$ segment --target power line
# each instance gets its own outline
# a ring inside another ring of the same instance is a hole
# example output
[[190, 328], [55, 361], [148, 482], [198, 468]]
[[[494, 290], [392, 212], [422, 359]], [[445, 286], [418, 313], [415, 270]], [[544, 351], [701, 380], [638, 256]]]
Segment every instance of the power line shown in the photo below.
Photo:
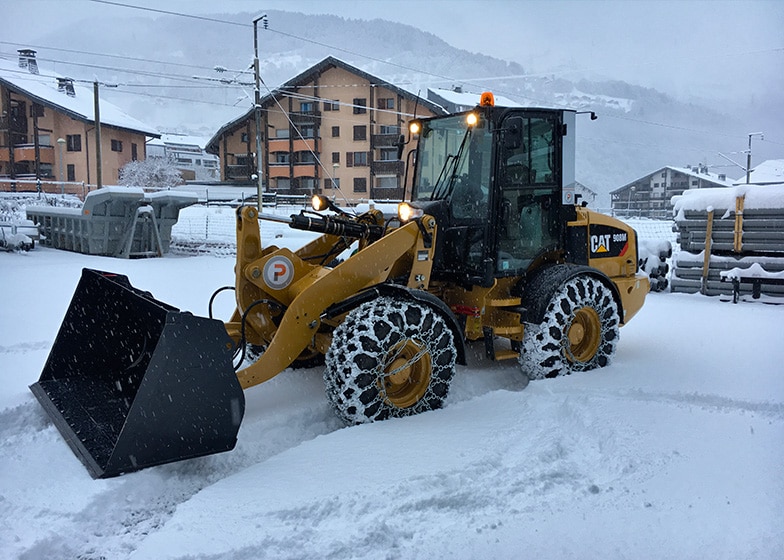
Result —
[[[508, 79], [515, 78], [529, 78], [544, 75], [551, 75], [555, 73], [541, 73], [470, 79], [458, 79], [398, 64], [332, 45], [274, 29], [265, 28], [265, 30], [287, 37], [335, 50], [416, 73], [434, 77], [454, 83], [462, 84], [482, 80]], [[92, 2], [149, 12], [241, 27], [252, 28], [251, 24], [242, 23], [210, 17], [141, 6], [108, 0], [91, 0]], [[116, 71], [170, 80], [188, 81], [194, 78], [190, 77], [97, 65], [51, 60], [57, 62], [93, 68]], [[718, 135], [735, 138], [741, 136], [698, 130], [680, 126], [609, 114], [601, 114], [606, 117], [635, 122], [643, 124], [703, 134]], [[549, 100], [542, 100], [525, 95], [518, 92], [510, 92], [498, 91], [497, 93], [548, 105], [555, 105], [567, 107], [567, 105]], [[204, 67], [126, 57], [96, 53], [91, 53], [100, 56], [106, 56], [143, 62], [151, 62], [203, 69]], [[784, 51], [784, 47], [753, 51], [751, 53]], [[80, 53], [80, 51], [65, 49], [55, 49], [65, 52]], [[223, 86], [236, 85], [242, 85], [230, 82], [222, 81]], [[749, 53], [734, 53], [738, 54], [751, 54]], [[5, 42], [0, 42], [4, 44], [12, 44]]]
[[134, 5], [107, 0], [89, 0], [96, 3], [134, 9], [167, 15], [179, 16], [194, 19], [243, 27], [252, 27], [252, 25], [213, 18], [158, 9]]

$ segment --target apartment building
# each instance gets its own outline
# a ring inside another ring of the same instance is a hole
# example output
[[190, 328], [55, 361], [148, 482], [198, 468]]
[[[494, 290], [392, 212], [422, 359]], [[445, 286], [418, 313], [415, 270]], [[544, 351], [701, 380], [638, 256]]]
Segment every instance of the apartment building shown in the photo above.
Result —
[[[98, 183], [98, 174], [94, 108], [95, 104], [94, 88], [81, 86], [73, 80], [39, 68], [36, 51], [29, 49], [19, 50], [18, 60], [0, 59], [0, 190], [16, 189], [16, 180], [37, 179], [94, 185]], [[117, 184], [121, 167], [130, 161], [145, 158], [145, 143], [147, 138], [161, 136], [153, 128], [131, 117], [112, 104], [99, 99], [101, 130], [101, 184]]]
[[685, 190], [714, 187], [727, 187], [732, 186], [732, 182], [727, 180], [726, 175], [711, 173], [706, 166], [700, 165], [681, 167], [667, 166], [639, 178], [610, 193], [613, 212], [622, 215], [658, 218], [671, 218], [673, 206], [671, 197], [682, 194]]
[[[285, 83], [261, 99], [260, 123], [262, 183], [265, 190], [282, 194], [336, 193], [350, 200], [372, 199], [383, 200], [401, 199], [404, 192], [405, 161], [410, 151], [408, 145], [399, 159], [397, 143], [409, 119], [427, 117], [446, 113], [441, 106], [373, 76], [334, 57], [328, 57]], [[208, 142], [206, 151], [219, 156], [222, 181], [255, 184], [256, 164], [256, 142], [255, 109], [251, 110], [223, 126]]]

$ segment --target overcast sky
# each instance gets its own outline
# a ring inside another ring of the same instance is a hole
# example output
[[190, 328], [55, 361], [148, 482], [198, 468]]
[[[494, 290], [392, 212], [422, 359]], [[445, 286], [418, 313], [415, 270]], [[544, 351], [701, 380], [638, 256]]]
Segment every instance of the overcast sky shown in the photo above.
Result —
[[[329, 13], [353, 19], [380, 18], [409, 24], [432, 33], [456, 47], [523, 64], [527, 71], [575, 78], [575, 71], [593, 78], [620, 79], [681, 95], [701, 95], [740, 91], [752, 84], [756, 88], [780, 88], [784, 83], [784, 0], [702, 1], [651, 0], [647, 1], [547, 0], [209, 0], [112, 0], [113, 4], [130, 4], [192, 14], [249, 12], [258, 15], [272, 9], [311, 13]], [[156, 16], [152, 13], [86, 0], [0, 0], [7, 21], [22, 22], [3, 29], [3, 35], [14, 41], [38, 31], [55, 29], [60, 22], [93, 16]]]

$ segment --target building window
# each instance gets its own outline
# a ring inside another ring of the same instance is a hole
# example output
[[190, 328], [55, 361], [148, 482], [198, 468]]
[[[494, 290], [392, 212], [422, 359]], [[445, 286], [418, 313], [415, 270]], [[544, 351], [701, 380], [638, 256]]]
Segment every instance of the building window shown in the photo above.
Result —
[[132, 143], [131, 146], [131, 157], [132, 161], [137, 161], [138, 159], [138, 147], [136, 143]]
[[81, 145], [81, 135], [66, 135], [66, 148], [68, 152], [79, 152], [82, 150]]
[[338, 178], [328, 178], [324, 179], [324, 190], [333, 189], [339, 189], [340, 187], [340, 179]]
[[335, 164], [337, 163], [338, 165], [340, 162], [340, 152], [332, 152], [332, 163]]
[[288, 164], [290, 161], [290, 152], [276, 152], [272, 155], [274, 155], [274, 163], [279, 164]]
[[248, 143], [249, 137], [247, 132], [242, 132], [241, 135], [241, 142], [244, 143]]
[[387, 110], [394, 110], [395, 106], [395, 98], [378, 98], [378, 109]]
[[[276, 129], [275, 134], [275, 138], [281, 138], [285, 139], [290, 137], [290, 132], [288, 128], [284, 128], [282, 129]], [[247, 140], [242, 140], [245, 141]]]
[[277, 189], [286, 190], [290, 189], [290, 178], [278, 178], [276, 181], [276, 187]]
[[331, 134], [333, 138], [336, 138], [340, 136], [340, 127], [338, 126], [332, 126], [331, 130]]
[[303, 138], [315, 138], [315, 125], [301, 125], [300, 132]]
[[353, 178], [353, 192], [367, 192], [367, 179], [363, 177]]
[[391, 134], [400, 135], [400, 127], [396, 125], [381, 125], [379, 130], [380, 134]]
[[323, 104], [324, 111], [339, 111], [339, 104], [338, 100], [327, 100], [329, 101], [324, 101]]
[[353, 114], [364, 114], [368, 111], [366, 110], [367, 104], [367, 98], [354, 98], [352, 103], [353, 105]]
[[310, 177], [302, 177], [298, 179], [298, 187], [301, 189], [306, 189], [312, 192], [316, 188], [317, 184], [317, 179]]
[[379, 161], [394, 161], [398, 160], [398, 152], [397, 148], [380, 148], [379, 151]]
[[314, 111], [314, 103], [312, 102], [301, 102], [300, 105], [300, 111], [303, 113], [313, 113]]
[[75, 165], [73, 164], [67, 164], [66, 168], [67, 170], [67, 181], [72, 182], [76, 181], [75, 174]]
[[122, 152], [123, 148], [122, 141], [114, 139], [112, 139], [111, 142], [111, 151], [118, 152]]
[[314, 152], [306, 151], [295, 152], [295, 163], [304, 164], [311, 164], [316, 162], [315, 155], [312, 153]]
[[177, 163], [182, 164], [192, 164], [193, 162], [194, 161], [190, 158], [177, 158], [176, 161]]
[[367, 127], [363, 125], [358, 126], [353, 126], [353, 139], [356, 141], [363, 141], [367, 139]]
[[388, 189], [394, 189], [398, 188], [398, 176], [381, 176], [377, 178], [377, 188]]
[[346, 167], [363, 167], [367, 166], [368, 156], [368, 152], [346, 152]]

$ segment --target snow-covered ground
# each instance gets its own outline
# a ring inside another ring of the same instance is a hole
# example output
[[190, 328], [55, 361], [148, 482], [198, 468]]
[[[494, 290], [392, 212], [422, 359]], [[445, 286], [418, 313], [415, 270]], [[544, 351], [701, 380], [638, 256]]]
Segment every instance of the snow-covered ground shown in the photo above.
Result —
[[[745, 301], [737, 305], [698, 295], [656, 293], [622, 332], [616, 359], [609, 367], [589, 373], [527, 384], [515, 363], [484, 362], [482, 344], [469, 347], [469, 366], [459, 366], [446, 408], [418, 416], [345, 429], [327, 405], [320, 369], [290, 371], [246, 392], [247, 409], [235, 451], [154, 468], [108, 480], [92, 480], [26, 387], [37, 380], [84, 266], [127, 274], [134, 285], [173, 305], [206, 316], [209, 295], [232, 280], [234, 259], [208, 256], [129, 260], [85, 256], [36, 246], [30, 253], [0, 253], [0, 559], [145, 559], [378, 558], [779, 559], [784, 556], [784, 306]], [[232, 310], [231, 295], [218, 296], [216, 311], [226, 319]]]

